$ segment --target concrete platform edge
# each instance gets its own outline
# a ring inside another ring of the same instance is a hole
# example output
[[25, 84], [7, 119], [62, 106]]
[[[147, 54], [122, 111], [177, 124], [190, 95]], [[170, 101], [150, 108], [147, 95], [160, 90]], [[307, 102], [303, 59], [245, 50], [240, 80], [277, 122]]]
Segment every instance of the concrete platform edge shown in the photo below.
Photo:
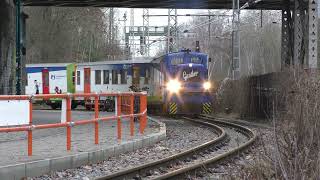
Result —
[[66, 169], [79, 167], [86, 164], [91, 164], [100, 162], [112, 156], [116, 156], [122, 153], [131, 152], [143, 147], [150, 146], [166, 138], [166, 128], [165, 124], [160, 122], [154, 118], [148, 117], [149, 120], [156, 122], [159, 126], [159, 132], [148, 135], [133, 141], [125, 141], [118, 145], [112, 146], [105, 149], [101, 149], [94, 151], [80, 153], [73, 155], [54, 158], [50, 158], [41, 160], [5, 166], [0, 166], [0, 179], [11, 180], [19, 180], [26, 177], [33, 177], [40, 176], [52, 172]]

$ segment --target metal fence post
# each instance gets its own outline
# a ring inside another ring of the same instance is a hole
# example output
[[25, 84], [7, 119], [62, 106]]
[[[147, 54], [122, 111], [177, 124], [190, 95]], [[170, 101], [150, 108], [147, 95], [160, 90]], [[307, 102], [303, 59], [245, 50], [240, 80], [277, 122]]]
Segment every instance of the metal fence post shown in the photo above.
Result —
[[[32, 135], [32, 129], [30, 128], [28, 131], [28, 156], [32, 156], [32, 148], [33, 150], [32, 145], [32, 138], [33, 140]], [[29, 126], [31, 127], [32, 125], [32, 113], [33, 105], [32, 107], [32, 102], [30, 99], [29, 106]]]
[[[95, 144], [99, 144], [99, 122], [97, 121], [95, 121]], [[95, 119], [99, 118], [99, 97], [97, 96], [95, 96]]]
[[66, 112], [67, 112], [66, 115], [66, 122], [70, 124], [67, 127], [67, 150], [70, 151], [71, 149], [71, 123], [70, 125], [71, 121], [71, 101], [70, 97], [67, 97], [66, 100], [66, 109], [67, 107]]
[[[130, 106], [130, 114], [132, 115], [134, 114], [134, 95], [131, 95], [130, 98], [130, 104], [129, 102]], [[130, 135], [133, 136], [134, 134], [134, 118], [133, 116], [130, 118]]]
[[118, 116], [121, 116], [121, 96], [119, 95], [118, 94], [117, 99], [116, 103], [117, 101], [116, 107], [117, 105], [117, 117], [118, 115], [117, 122], [117, 126], [118, 140], [121, 140], [121, 134], [122, 136], [121, 127], [121, 118]]
[[144, 126], [143, 127], [143, 131], [144, 131], [147, 125], [147, 94], [143, 95], [143, 104], [144, 112], [143, 110], [144, 113], [143, 118], [143, 122]]
[[146, 111], [147, 107], [146, 100], [147, 102], [146, 95], [140, 95], [140, 113], [144, 113], [145, 112], [145, 114], [144, 114], [141, 116], [140, 117], [140, 133], [143, 134], [144, 132], [144, 130], [146, 126], [146, 122], [147, 116], [146, 112], [144, 111]]

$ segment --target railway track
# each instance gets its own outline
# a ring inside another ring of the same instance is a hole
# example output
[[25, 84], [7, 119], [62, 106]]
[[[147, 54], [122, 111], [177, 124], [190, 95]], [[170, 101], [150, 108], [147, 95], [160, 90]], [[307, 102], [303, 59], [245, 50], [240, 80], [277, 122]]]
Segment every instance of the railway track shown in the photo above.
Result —
[[[240, 125], [219, 120], [204, 116], [202, 116], [197, 120], [184, 117], [183, 120], [184, 120], [199, 124], [205, 125], [212, 128], [218, 136], [216, 139], [204, 143], [191, 149], [182, 152], [163, 159], [121, 171], [101, 177], [97, 178], [97, 180], [112, 179], [166, 179], [189, 178], [190, 174], [195, 174], [204, 170], [207, 166], [216, 164], [221, 161], [231, 157], [240, 153], [252, 144], [256, 138], [255, 133], [249, 129]], [[241, 142], [237, 141], [242, 138]], [[197, 174], [203, 174], [202, 172]]]

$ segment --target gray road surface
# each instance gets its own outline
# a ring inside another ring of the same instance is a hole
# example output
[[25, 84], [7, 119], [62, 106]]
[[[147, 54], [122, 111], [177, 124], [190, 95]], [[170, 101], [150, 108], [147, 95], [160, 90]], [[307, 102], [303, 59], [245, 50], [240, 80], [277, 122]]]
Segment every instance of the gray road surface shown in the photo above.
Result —
[[[33, 133], [33, 157], [27, 157], [27, 132], [22, 132], [0, 133], [0, 166], [43, 159], [68, 155], [86, 151], [91, 151], [118, 144], [117, 135], [117, 121], [113, 120], [109, 121], [104, 121], [99, 123], [99, 145], [94, 145], [94, 125], [92, 124], [77, 126], [72, 128], [72, 147], [70, 152], [66, 152], [66, 128], [59, 128], [35, 130]], [[56, 123], [60, 122], [60, 110], [52, 111], [54, 110], [34, 110], [33, 115], [33, 120], [34, 124], [39, 124]], [[135, 122], [135, 136], [131, 138], [129, 128], [129, 121], [126, 119], [122, 119], [122, 141], [126, 141], [141, 137], [138, 132], [139, 128], [139, 123]], [[83, 119], [90, 119], [94, 117], [94, 111], [72, 111], [72, 119], [75, 121]], [[152, 127], [148, 126], [146, 130], [146, 134], [154, 133], [159, 131], [158, 127]], [[113, 113], [107, 112], [101, 112], [100, 116], [109, 115], [113, 115]]]
[[[44, 124], [59, 123], [61, 120], [61, 110], [34, 110], [33, 113], [33, 124]], [[94, 111], [72, 111], [72, 119], [73, 121], [82, 120], [88, 120], [94, 118]], [[100, 117], [106, 116], [110, 116], [114, 115], [114, 112], [99, 112]]]

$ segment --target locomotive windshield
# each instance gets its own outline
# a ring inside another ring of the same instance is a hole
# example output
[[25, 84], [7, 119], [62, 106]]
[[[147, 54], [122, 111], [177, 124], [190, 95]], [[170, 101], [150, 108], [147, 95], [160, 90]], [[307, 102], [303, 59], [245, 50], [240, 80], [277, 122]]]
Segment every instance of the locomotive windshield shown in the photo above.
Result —
[[185, 63], [184, 62], [183, 57], [173, 57], [171, 60], [171, 64], [173, 65], [177, 65]]
[[196, 55], [185, 54], [183, 55], [172, 56], [168, 59], [170, 59], [170, 65], [176, 66], [177, 65], [190, 63], [197, 64], [203, 64], [203, 62], [202, 58]]
[[202, 63], [201, 59], [197, 56], [194, 56], [190, 58], [190, 62], [193, 63], [198, 64], [202, 64]]

